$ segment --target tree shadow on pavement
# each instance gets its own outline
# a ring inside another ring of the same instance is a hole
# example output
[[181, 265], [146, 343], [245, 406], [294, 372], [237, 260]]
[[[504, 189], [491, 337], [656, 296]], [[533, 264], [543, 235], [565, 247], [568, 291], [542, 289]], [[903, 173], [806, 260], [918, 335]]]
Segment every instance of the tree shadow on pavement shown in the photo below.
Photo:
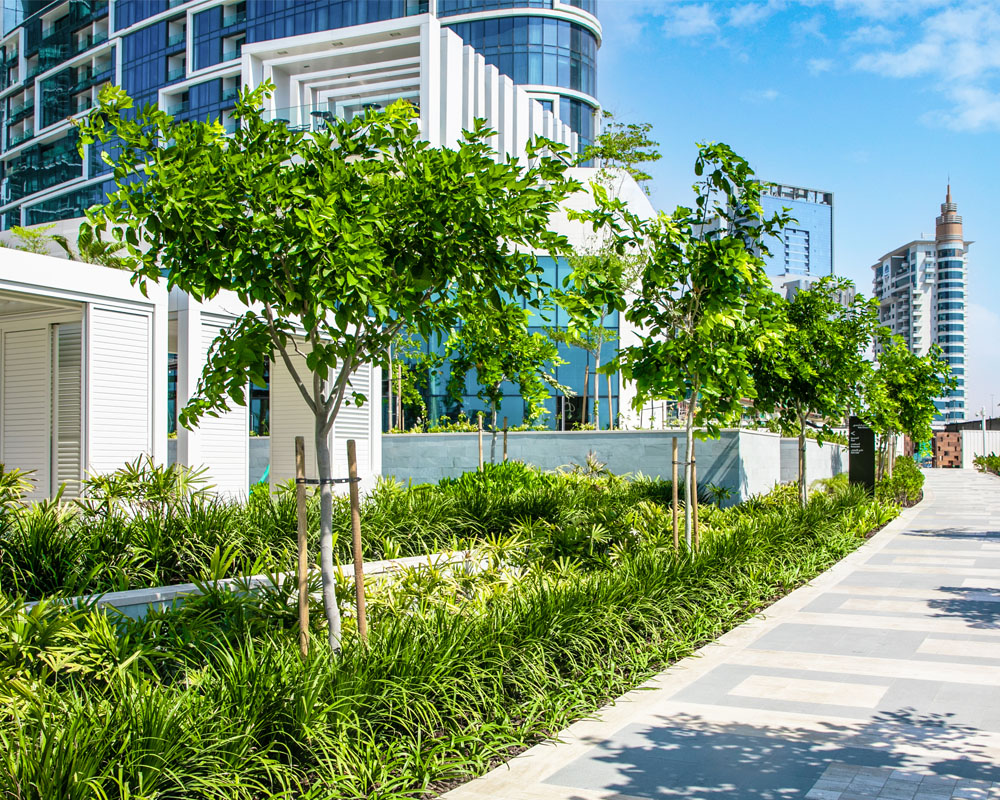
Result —
[[661, 717], [659, 723], [626, 726], [610, 741], [596, 740], [594, 749], [550, 777], [546, 782], [583, 790], [612, 792], [629, 797], [655, 798], [674, 797], [713, 800], [779, 800], [804, 797], [832, 763], [861, 768], [906, 770], [921, 774], [982, 781], [1000, 781], [1000, 767], [977, 738], [978, 729], [950, 722], [950, 715], [917, 713], [909, 707], [894, 711], [876, 713], [868, 722], [823, 723], [818, 730], [781, 726], [714, 723], [694, 715], [682, 714]]

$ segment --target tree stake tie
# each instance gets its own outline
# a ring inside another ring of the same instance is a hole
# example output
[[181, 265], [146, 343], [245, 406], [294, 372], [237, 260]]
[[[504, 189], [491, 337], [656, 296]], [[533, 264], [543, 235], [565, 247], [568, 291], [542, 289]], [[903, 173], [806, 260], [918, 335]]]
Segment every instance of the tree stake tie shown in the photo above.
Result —
[[346, 478], [315, 479], [299, 478], [295, 478], [295, 484], [318, 485], [326, 485], [350, 483], [358, 483], [362, 481], [361, 477], [350, 477]]

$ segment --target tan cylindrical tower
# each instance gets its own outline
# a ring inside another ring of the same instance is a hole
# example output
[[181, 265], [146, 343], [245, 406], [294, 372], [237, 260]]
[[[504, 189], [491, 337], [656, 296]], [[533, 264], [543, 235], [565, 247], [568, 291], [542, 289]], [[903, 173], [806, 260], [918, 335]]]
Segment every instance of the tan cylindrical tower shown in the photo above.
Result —
[[936, 218], [936, 239], [937, 243], [958, 241], [964, 245], [962, 219], [957, 213], [957, 204], [953, 202], [949, 184], [948, 184], [945, 201], [941, 206], [941, 215]]

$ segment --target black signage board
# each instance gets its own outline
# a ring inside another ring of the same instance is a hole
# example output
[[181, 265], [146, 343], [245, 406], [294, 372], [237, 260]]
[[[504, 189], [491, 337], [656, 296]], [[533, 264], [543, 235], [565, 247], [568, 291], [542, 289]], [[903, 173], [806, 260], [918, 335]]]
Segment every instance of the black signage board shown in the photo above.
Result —
[[857, 417], [851, 416], [849, 420], [849, 483], [863, 485], [870, 491], [874, 490], [876, 478], [876, 465], [875, 433], [870, 427]]

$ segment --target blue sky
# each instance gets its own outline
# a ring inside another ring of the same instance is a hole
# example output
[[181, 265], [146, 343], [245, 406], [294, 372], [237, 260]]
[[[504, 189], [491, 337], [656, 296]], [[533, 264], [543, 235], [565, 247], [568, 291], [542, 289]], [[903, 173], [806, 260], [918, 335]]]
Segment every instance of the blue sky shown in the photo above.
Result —
[[835, 192], [835, 272], [853, 279], [863, 293], [871, 294], [871, 264], [884, 253], [932, 231], [949, 175], [970, 247], [967, 387], [969, 414], [1000, 399], [1000, 123], [1000, 0], [774, 0], [695, 2], [684, 0], [599, 0], [604, 39], [599, 56], [599, 98], [621, 121], [650, 122], [664, 158], [653, 166], [652, 197], [655, 207], [668, 210], [689, 200], [696, 141], [724, 141], [746, 158], [763, 179]]

